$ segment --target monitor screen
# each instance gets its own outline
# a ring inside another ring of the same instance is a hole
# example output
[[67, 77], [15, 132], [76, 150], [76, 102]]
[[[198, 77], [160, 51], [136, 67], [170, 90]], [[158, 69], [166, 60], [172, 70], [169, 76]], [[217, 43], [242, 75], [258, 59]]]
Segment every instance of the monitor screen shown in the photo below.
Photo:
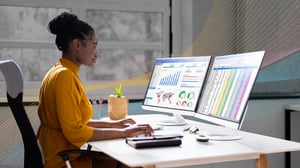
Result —
[[194, 115], [203, 85], [206, 78], [207, 71], [209, 66], [211, 57], [209, 56], [200, 56], [198, 57], [183, 57], [161, 58], [157, 58], [153, 69], [151, 77], [149, 81], [144, 100], [142, 107], [143, 109], [162, 112], [167, 112], [175, 114], [190, 115]]
[[253, 52], [230, 55], [218, 56], [215, 57], [211, 70], [200, 100], [199, 101], [199, 105], [196, 111], [195, 117], [223, 126], [236, 129], [240, 129], [242, 123], [245, 115], [248, 99], [252, 89], [262, 62], [264, 55], [264, 51], [256, 51], [258, 52]]

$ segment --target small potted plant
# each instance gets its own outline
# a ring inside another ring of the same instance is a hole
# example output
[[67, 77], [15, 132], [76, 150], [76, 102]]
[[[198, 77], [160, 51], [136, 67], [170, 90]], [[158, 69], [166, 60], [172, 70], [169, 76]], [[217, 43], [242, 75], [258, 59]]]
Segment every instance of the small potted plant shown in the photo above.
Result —
[[108, 112], [109, 118], [113, 120], [117, 120], [121, 119], [126, 118], [126, 117], [128, 113], [128, 100], [125, 96], [121, 95], [123, 94], [123, 87], [120, 83], [120, 85], [114, 89], [115, 93], [116, 94], [113, 94], [109, 95], [108, 100]]

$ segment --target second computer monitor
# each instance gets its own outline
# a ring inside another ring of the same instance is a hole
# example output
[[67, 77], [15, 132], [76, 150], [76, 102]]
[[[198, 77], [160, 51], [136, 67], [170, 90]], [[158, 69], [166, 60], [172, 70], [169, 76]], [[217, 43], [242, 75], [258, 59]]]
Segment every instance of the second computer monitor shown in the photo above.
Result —
[[265, 51], [258, 51], [256, 52], [242, 53], [238, 54], [219, 56], [215, 57], [203, 94], [200, 99], [199, 104], [195, 117], [220, 125], [231, 128], [238, 129], [241, 127], [245, 115], [248, 99], [254, 84], [264, 56]]

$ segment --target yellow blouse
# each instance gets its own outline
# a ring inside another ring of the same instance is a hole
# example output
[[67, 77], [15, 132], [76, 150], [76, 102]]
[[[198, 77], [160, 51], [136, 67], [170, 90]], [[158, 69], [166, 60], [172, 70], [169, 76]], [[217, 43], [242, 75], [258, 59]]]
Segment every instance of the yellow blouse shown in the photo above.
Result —
[[[55, 66], [49, 70], [42, 82], [40, 92], [38, 113], [41, 123], [37, 135], [44, 154], [45, 164], [45, 168], [56, 168], [63, 167], [65, 164], [60, 156], [56, 156], [59, 151], [70, 149], [77, 149], [90, 139], [93, 133], [93, 128], [88, 126], [87, 123], [90, 119], [92, 115], [92, 107], [85, 93], [80, 80], [77, 74], [79, 71], [79, 67], [67, 59], [61, 58]], [[71, 156], [71, 160], [76, 159], [79, 155]], [[90, 167], [91, 163], [89, 163], [86, 167]]]

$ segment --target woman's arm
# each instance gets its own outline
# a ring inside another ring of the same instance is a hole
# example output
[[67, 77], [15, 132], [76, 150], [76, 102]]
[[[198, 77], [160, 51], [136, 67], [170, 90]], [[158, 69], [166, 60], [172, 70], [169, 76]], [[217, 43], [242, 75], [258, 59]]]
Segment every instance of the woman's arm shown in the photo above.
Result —
[[152, 135], [154, 131], [151, 127], [150, 125], [146, 124], [141, 125], [135, 124], [131, 125], [130, 125], [124, 128], [94, 128], [93, 136], [90, 139], [90, 141], [104, 140], [120, 138], [133, 137], [133, 136], [142, 135], [148, 136]]
[[124, 128], [129, 126], [130, 125], [136, 124], [136, 123], [133, 119], [127, 118], [129, 119], [124, 119], [113, 121], [103, 121], [95, 120], [91, 120], [86, 124], [89, 126], [96, 128]]

